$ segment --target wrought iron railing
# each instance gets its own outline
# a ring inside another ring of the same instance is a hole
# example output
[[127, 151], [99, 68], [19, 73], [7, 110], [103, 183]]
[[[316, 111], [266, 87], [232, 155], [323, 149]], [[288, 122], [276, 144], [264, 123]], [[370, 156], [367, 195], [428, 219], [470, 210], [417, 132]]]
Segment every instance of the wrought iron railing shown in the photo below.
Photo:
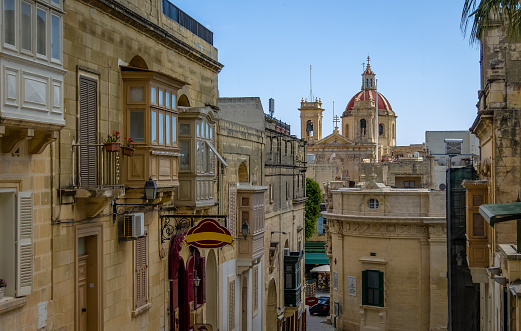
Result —
[[176, 6], [171, 3], [167, 0], [162, 1], [163, 12], [166, 16], [170, 18], [196, 35], [204, 40], [213, 46], [213, 33], [197, 21], [181, 10]]
[[287, 134], [290, 134], [290, 125], [268, 114], [265, 114], [265, 119], [267, 122], [274, 123], [276, 127], [278, 127], [286, 131]]
[[90, 188], [115, 187], [123, 187], [122, 178], [122, 171], [123, 157], [121, 151], [115, 152], [110, 152], [106, 151], [103, 144], [73, 144], [73, 184], [75, 187]]

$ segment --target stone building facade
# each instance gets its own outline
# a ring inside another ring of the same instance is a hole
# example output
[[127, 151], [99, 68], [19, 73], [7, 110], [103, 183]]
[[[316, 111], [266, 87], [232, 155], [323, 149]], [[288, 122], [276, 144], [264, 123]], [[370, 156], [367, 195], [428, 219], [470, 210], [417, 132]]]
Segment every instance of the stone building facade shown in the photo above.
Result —
[[395, 189], [373, 181], [360, 188], [338, 188], [337, 182], [330, 182], [327, 188], [327, 210], [321, 214], [328, 219], [326, 252], [331, 260], [331, 318], [338, 330], [445, 330], [447, 323], [446, 238], [444, 193], [421, 189]]
[[[219, 136], [219, 147], [230, 167], [226, 169], [223, 189], [229, 197], [228, 207], [235, 198], [239, 202], [236, 208], [240, 208], [240, 195], [250, 190], [262, 190], [264, 194], [263, 203], [264, 207], [263, 232], [257, 239], [262, 252], [257, 261], [250, 262], [239, 253], [237, 261], [224, 263], [223, 267], [235, 262], [235, 267], [242, 272], [251, 267], [261, 273], [257, 281], [251, 281], [258, 284], [259, 307], [254, 310], [254, 316], [261, 317], [262, 324], [253, 324], [253, 329], [298, 330], [302, 329], [302, 316], [304, 312], [304, 272], [297, 272], [303, 268], [304, 214], [305, 188], [305, 142], [276, 127], [278, 122], [272, 121], [265, 116], [260, 98], [219, 98], [220, 115]], [[238, 212], [237, 229], [240, 225], [242, 212]], [[288, 273], [292, 282], [286, 283]], [[292, 271], [286, 273], [286, 267], [290, 267]]]
[[[521, 149], [519, 143], [519, 132], [521, 108], [521, 64], [519, 54], [521, 42], [508, 36], [499, 17], [491, 15], [491, 24], [485, 28], [480, 39], [481, 55], [480, 65], [481, 79], [477, 116], [469, 131], [479, 138], [480, 159], [478, 170], [480, 177], [479, 181], [466, 181], [467, 197], [467, 246], [466, 251], [468, 267], [470, 268], [473, 282], [480, 285], [480, 330], [520, 330], [520, 299], [521, 292], [518, 286], [521, 254], [517, 253], [517, 230], [515, 221], [498, 222], [492, 226], [484, 220], [479, 207], [484, 204], [507, 204], [517, 201], [520, 189]], [[519, 209], [515, 207], [514, 214]]]

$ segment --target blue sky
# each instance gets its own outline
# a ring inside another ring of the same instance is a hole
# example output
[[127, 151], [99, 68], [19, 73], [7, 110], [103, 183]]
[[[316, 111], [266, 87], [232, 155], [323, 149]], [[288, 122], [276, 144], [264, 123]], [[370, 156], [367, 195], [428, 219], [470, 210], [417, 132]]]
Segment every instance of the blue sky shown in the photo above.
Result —
[[372, 68], [377, 77], [379, 90], [389, 101], [397, 116], [397, 145], [406, 145], [425, 142], [425, 131], [454, 130], [468, 130], [476, 115], [477, 92], [479, 88], [479, 46], [469, 44], [468, 37], [463, 36], [459, 26], [463, 1], [446, 0], [434, 1], [377, 0], [365, 1], [338, 0], [308, 1], [284, 1], [172, 0], [179, 8], [210, 29], [214, 34], [214, 45], [219, 50], [219, 62], [225, 65], [219, 76], [219, 92], [221, 97], [260, 97], [267, 113], [269, 97], [275, 99], [275, 117], [291, 125], [291, 133], [300, 136], [300, 119], [298, 110], [301, 98], [310, 98], [309, 67], [313, 67], [312, 76], [313, 96], [321, 98], [325, 110], [323, 136], [329, 135], [333, 129], [333, 100], [336, 115], [341, 115], [349, 101], [361, 88], [362, 64], [370, 54]]

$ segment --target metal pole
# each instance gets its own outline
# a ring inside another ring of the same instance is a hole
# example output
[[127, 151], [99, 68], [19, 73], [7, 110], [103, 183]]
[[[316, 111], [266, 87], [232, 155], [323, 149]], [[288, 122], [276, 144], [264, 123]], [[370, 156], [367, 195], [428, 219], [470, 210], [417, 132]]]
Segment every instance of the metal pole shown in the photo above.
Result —
[[376, 163], [380, 162], [379, 161], [379, 129], [378, 110], [378, 94], [377, 83], [377, 79], [375, 79], [376, 97]]

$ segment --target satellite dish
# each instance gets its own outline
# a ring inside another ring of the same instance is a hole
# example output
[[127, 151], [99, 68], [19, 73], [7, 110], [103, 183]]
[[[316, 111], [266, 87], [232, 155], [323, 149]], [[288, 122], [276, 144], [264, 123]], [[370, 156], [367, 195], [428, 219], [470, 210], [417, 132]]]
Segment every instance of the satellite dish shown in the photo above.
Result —
[[446, 185], [443, 183], [442, 182], [439, 186], [439, 188], [442, 192], [443, 191], [446, 189]]

